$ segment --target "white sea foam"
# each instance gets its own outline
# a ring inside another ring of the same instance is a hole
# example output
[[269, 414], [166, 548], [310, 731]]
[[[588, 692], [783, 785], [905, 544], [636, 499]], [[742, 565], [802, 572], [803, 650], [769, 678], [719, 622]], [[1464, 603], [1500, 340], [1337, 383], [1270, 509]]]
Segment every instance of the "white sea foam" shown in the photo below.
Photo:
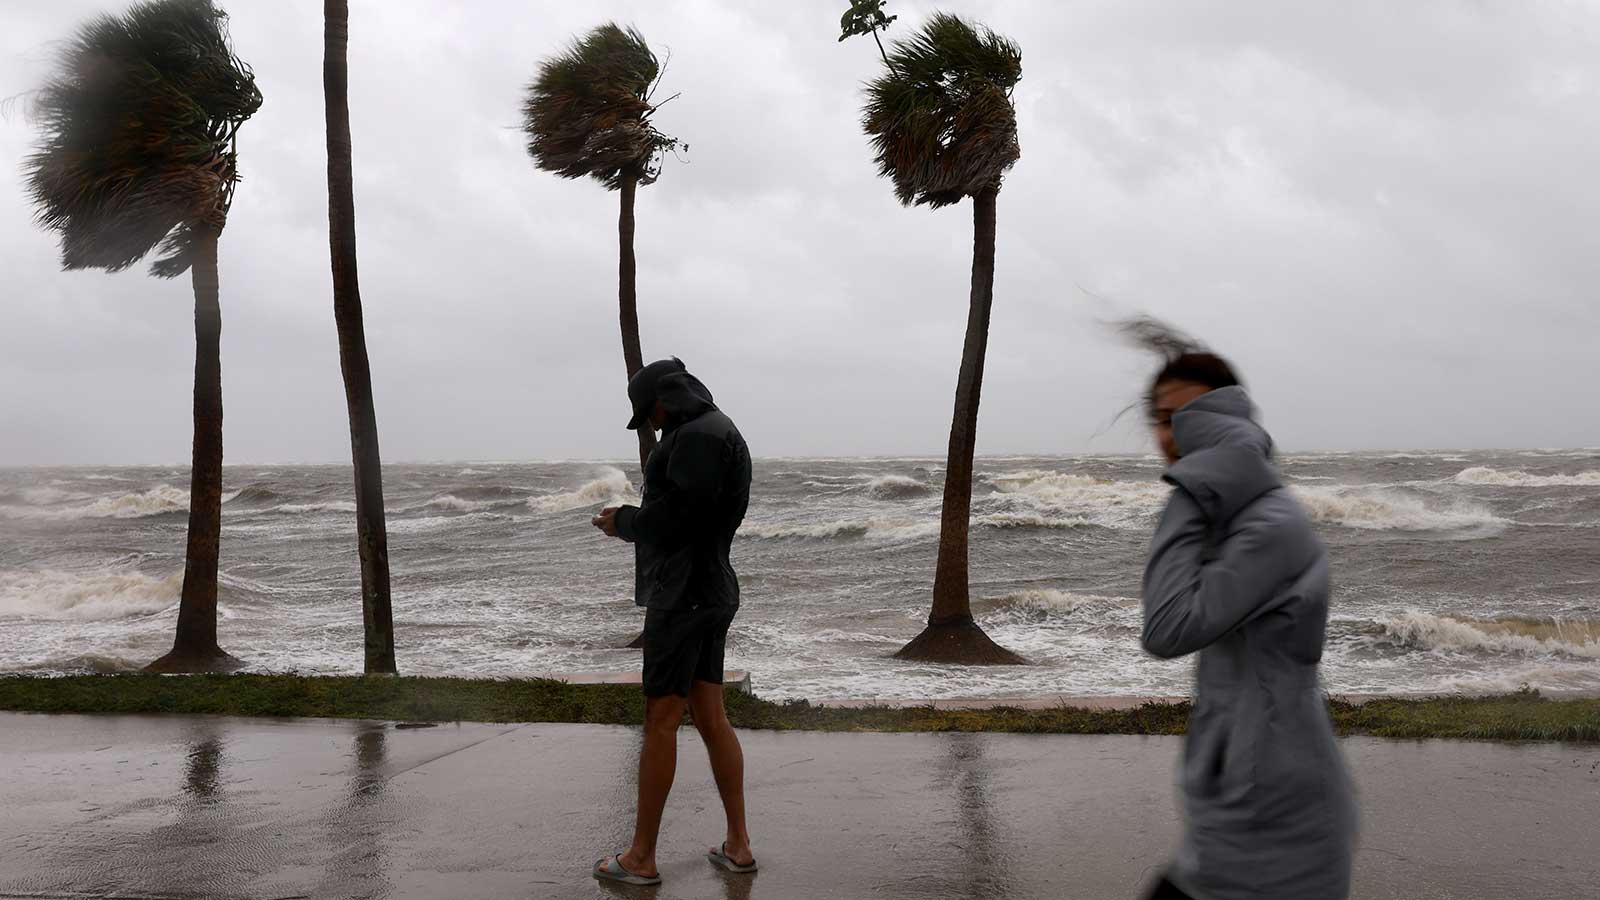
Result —
[[991, 604], [997, 607], [1023, 608], [1049, 612], [1065, 612], [1088, 608], [1104, 609], [1109, 608], [1124, 608], [1137, 606], [1138, 599], [1074, 593], [1055, 589], [1029, 589], [1012, 594], [991, 598], [983, 598], [982, 603]]
[[67, 655], [57, 658], [45, 658], [32, 667], [41, 671], [76, 674], [114, 674], [139, 672], [148, 660], [140, 661], [112, 655], [91, 653], [87, 654]]
[[587, 482], [576, 490], [529, 498], [526, 504], [533, 510], [546, 513], [566, 512], [584, 508], [628, 503], [637, 499], [635, 490], [624, 471], [611, 467], [607, 467], [601, 470], [600, 476]]
[[888, 543], [913, 541], [938, 535], [940, 528], [938, 519], [911, 519], [899, 517], [867, 517], [862, 519], [852, 519], [817, 522], [765, 521], [746, 521], [739, 530], [739, 536], [760, 539], [823, 539], [853, 537]]
[[1431, 503], [1413, 495], [1378, 487], [1333, 487], [1297, 485], [1290, 489], [1307, 509], [1314, 521], [1362, 530], [1430, 532], [1492, 532], [1502, 528], [1508, 523], [1483, 506], [1459, 501]]
[[390, 533], [401, 534], [420, 533], [451, 528], [459, 528], [470, 527], [472, 523], [486, 521], [510, 521], [513, 517], [486, 511], [477, 511], [461, 515], [445, 515], [390, 519], [387, 524], [387, 529]]
[[1486, 619], [1459, 618], [1411, 610], [1379, 620], [1384, 634], [1404, 644], [1424, 650], [1451, 651], [1477, 651], [1548, 656], [1571, 656], [1600, 659], [1600, 622], [1590, 620]]
[[1451, 480], [1459, 484], [1510, 487], [1600, 487], [1600, 471], [1588, 471], [1572, 474], [1538, 475], [1519, 470], [1504, 470], [1491, 467], [1478, 466], [1465, 469], [1455, 475]]
[[354, 501], [327, 501], [313, 503], [283, 504], [275, 508], [275, 511], [290, 514], [320, 513], [324, 512], [353, 513], [357, 510]]
[[1575, 668], [1570, 665], [1529, 665], [1510, 669], [1467, 675], [1454, 675], [1443, 678], [1437, 687], [1441, 690], [1469, 694], [1504, 694], [1526, 688], [1535, 688], [1547, 691], [1578, 690], [1589, 694], [1595, 689], [1592, 667]]
[[0, 572], [0, 618], [66, 621], [113, 620], [161, 612], [177, 602], [182, 584], [182, 571], [165, 578], [157, 578], [137, 572], [111, 572], [80, 574], [50, 570]]
[[1097, 522], [1084, 517], [1064, 516], [1051, 516], [1039, 513], [1024, 512], [1000, 513], [983, 514], [972, 517], [972, 524], [997, 528], [1030, 528], [1063, 529], [1095, 526]]

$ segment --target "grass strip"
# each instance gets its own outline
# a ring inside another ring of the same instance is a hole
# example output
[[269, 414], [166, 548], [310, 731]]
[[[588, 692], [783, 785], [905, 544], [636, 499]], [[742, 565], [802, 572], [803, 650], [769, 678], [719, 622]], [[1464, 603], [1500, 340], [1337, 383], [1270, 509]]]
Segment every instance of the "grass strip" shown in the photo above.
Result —
[[[637, 725], [643, 721], [643, 699], [637, 686], [577, 684], [538, 679], [482, 679], [254, 674], [173, 676], [128, 674], [56, 677], [0, 676], [0, 710], [52, 713], [146, 714], [150, 713], [277, 717], [321, 717], [415, 721], [538, 722]], [[728, 713], [735, 726], [754, 729], [838, 732], [992, 732], [1046, 734], [1184, 734], [1189, 708], [1187, 703], [1150, 703], [1126, 710], [1091, 710], [1064, 706], [1045, 709], [936, 710], [930, 707], [834, 708], [801, 701], [775, 702], [728, 690]], [[1553, 699], [1524, 691], [1499, 696], [1372, 700], [1358, 705], [1333, 700], [1328, 707], [1339, 734], [1415, 739], [1432, 738], [1494, 740], [1600, 742], [1600, 699]]]

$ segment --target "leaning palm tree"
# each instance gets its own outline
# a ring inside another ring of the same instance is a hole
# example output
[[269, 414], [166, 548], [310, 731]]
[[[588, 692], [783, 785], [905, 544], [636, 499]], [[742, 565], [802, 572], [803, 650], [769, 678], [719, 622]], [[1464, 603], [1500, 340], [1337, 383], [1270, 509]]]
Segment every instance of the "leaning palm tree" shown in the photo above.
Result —
[[233, 668], [238, 663], [218, 646], [216, 617], [223, 447], [217, 248], [238, 179], [235, 133], [263, 102], [251, 71], [232, 53], [223, 14], [210, 0], [157, 0], [135, 6], [122, 16], [103, 16], [88, 22], [62, 52], [60, 71], [33, 97], [32, 110], [42, 132], [40, 146], [26, 161], [27, 180], [40, 225], [59, 234], [64, 269], [124, 270], [159, 248], [151, 273], [167, 279], [192, 271], [196, 341], [191, 488], [186, 557], [175, 643], [171, 651], [149, 667], [157, 671], [203, 671]]
[[900, 659], [1001, 664], [1023, 662], [1021, 657], [996, 645], [973, 619], [970, 606], [968, 558], [972, 476], [978, 411], [993, 293], [996, 202], [1004, 174], [1020, 156], [1016, 118], [1010, 92], [1021, 77], [1021, 54], [1018, 45], [990, 30], [947, 14], [935, 14], [920, 31], [896, 45], [885, 61], [885, 72], [868, 84], [863, 124], [873, 146], [880, 175], [890, 178], [901, 204], [939, 208], [973, 198], [974, 243], [969, 312], [950, 434], [932, 608], [926, 629], [898, 652]]
[[349, 0], [324, 0], [325, 43], [324, 78], [331, 256], [334, 309], [351, 436], [356, 495], [358, 552], [361, 573], [364, 634], [364, 668], [367, 673], [396, 673], [386, 529], [378, 435], [357, 270], [352, 154], [349, 117], [347, 56]]
[[[608, 189], [620, 191], [619, 238], [619, 309], [625, 367], [629, 380], [644, 365], [638, 328], [634, 239], [634, 206], [637, 187], [656, 181], [663, 153], [685, 145], [656, 129], [650, 119], [660, 104], [652, 104], [653, 93], [661, 75], [660, 63], [638, 30], [610, 23], [597, 27], [564, 51], [542, 63], [523, 103], [523, 127], [528, 139], [528, 151], [539, 168], [567, 178], [593, 177]], [[638, 429], [641, 468], [655, 445], [655, 436], [649, 428]]]

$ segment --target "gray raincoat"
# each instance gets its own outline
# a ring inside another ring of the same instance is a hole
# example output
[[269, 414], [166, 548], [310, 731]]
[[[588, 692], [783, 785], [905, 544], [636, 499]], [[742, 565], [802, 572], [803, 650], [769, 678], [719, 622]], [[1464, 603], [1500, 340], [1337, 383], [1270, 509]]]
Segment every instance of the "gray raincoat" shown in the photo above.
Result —
[[1187, 830], [1170, 881], [1200, 900], [1343, 900], [1348, 896], [1356, 823], [1354, 791], [1332, 731], [1318, 679], [1330, 594], [1327, 553], [1301, 506], [1286, 492], [1269, 458], [1271, 439], [1251, 418], [1251, 401], [1241, 387], [1228, 387], [1202, 395], [1174, 415], [1172, 428], [1181, 456], [1164, 478], [1175, 487], [1152, 543], [1143, 588], [1145, 650], [1164, 659], [1199, 652], [1183, 770]]

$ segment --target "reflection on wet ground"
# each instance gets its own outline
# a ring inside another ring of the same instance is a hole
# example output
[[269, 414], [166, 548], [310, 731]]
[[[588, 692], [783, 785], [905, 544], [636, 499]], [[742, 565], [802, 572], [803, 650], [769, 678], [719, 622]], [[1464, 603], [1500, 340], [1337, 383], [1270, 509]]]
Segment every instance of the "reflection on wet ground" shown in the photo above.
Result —
[[389, 869], [383, 847], [383, 838], [401, 824], [385, 794], [387, 777], [384, 771], [387, 729], [383, 724], [361, 722], [353, 736], [353, 767], [340, 803], [331, 810], [324, 823], [328, 858], [314, 894], [319, 896], [351, 898], [355, 900], [379, 900], [390, 895]]
[[[632, 826], [638, 729], [596, 726], [447, 726], [409, 731], [376, 722], [0, 715], [0, 898], [260, 898], [645, 897], [663, 900], [830, 898], [1132, 898], [1168, 858], [1177, 835], [1173, 781], [1179, 741], [1142, 737], [744, 733], [752, 833], [763, 870], [756, 878], [726, 874], [704, 860], [724, 823], [699, 738], [685, 731], [658, 855], [665, 885], [649, 891], [596, 884], [588, 874], [594, 859], [626, 845]], [[1600, 879], [1593, 800], [1600, 792], [1600, 747], [1357, 740], [1343, 742], [1362, 789], [1365, 821], [1355, 894], [1368, 900], [1462, 896], [1486, 899], [1586, 896]]]
[[956, 734], [945, 743], [945, 758], [935, 772], [933, 789], [952, 792], [955, 798], [958, 865], [946, 896], [969, 898], [1007, 898], [1013, 896], [1011, 872], [1018, 862], [1009, 852], [1010, 841], [1004, 839], [1001, 817], [996, 812], [990, 783], [990, 764], [984, 754], [984, 735]]

